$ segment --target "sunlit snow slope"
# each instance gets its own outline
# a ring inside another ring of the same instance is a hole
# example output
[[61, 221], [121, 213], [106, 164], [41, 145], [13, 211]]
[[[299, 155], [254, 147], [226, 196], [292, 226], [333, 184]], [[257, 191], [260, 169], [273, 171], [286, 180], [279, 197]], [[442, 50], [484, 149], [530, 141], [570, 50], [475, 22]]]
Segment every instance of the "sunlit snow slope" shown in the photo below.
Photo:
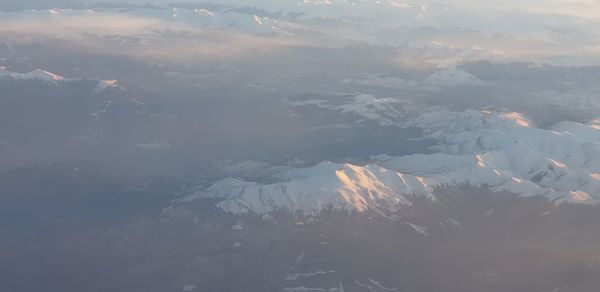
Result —
[[437, 140], [433, 154], [421, 154], [398, 157], [380, 156], [374, 158], [372, 163], [364, 166], [324, 162], [311, 167], [286, 169], [268, 176], [277, 183], [264, 184], [231, 178], [220, 181], [186, 199], [217, 198], [219, 207], [230, 212], [263, 214], [278, 210], [301, 211], [307, 214], [316, 213], [325, 208], [362, 212], [366, 211], [393, 212], [402, 206], [411, 205], [411, 198], [421, 195], [435, 201], [438, 189], [455, 189], [467, 185], [488, 188], [494, 191], [507, 191], [526, 196], [540, 195], [554, 201], [594, 204], [600, 199], [600, 119], [586, 124], [563, 122], [549, 129], [537, 128], [525, 117], [517, 113], [467, 112], [436, 112], [423, 115], [414, 121], [413, 125], [424, 130], [425, 138]]

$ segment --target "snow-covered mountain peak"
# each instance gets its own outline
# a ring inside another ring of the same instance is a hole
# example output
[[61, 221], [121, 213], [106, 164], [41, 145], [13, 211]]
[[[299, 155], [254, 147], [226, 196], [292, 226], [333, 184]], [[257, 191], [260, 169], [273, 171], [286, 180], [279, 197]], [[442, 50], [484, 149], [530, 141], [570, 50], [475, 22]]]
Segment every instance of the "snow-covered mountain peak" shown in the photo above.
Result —
[[43, 80], [61, 81], [65, 79], [63, 77], [53, 73], [44, 70], [38, 69], [28, 73], [24, 73], [21, 77], [25, 79], [30, 78], [36, 79], [35, 78]]
[[198, 192], [185, 200], [201, 198], [214, 198], [221, 199], [217, 206], [230, 212], [237, 213], [250, 213], [263, 214], [278, 210], [298, 211], [308, 215], [317, 213], [328, 208], [358, 212], [373, 211], [394, 211], [403, 205], [412, 205], [406, 194], [429, 194], [428, 188], [419, 178], [406, 176], [376, 165], [359, 166], [351, 164], [324, 162], [311, 167], [286, 170], [276, 175], [281, 181], [270, 185], [230, 178], [219, 181], [204, 191]]
[[52, 82], [62, 81], [66, 79], [61, 76], [44, 70], [38, 69], [30, 72], [24, 73], [18, 73], [7, 70], [6, 67], [0, 66], [0, 77], [16, 79], [20, 79], [29, 80], [33, 79]]
[[290, 100], [289, 104], [294, 107], [314, 107], [340, 113], [353, 115], [359, 118], [356, 122], [369, 121], [374, 121], [384, 126], [397, 125], [404, 119], [417, 114], [423, 110], [416, 104], [409, 100], [391, 97], [377, 97], [373, 95], [357, 92], [356, 93], [327, 96], [322, 96], [312, 97], [308, 99]]
[[411, 205], [414, 196], [423, 196], [435, 200], [440, 189], [456, 189], [466, 185], [490, 189], [494, 191], [506, 191], [525, 196], [543, 196], [554, 201], [593, 204], [600, 203], [600, 131], [595, 120], [587, 124], [564, 122], [550, 129], [537, 128], [522, 114], [512, 112], [504, 113], [471, 110], [463, 112], [444, 112], [428, 113], [416, 119], [413, 125], [423, 129], [426, 138], [435, 140], [432, 154], [418, 154], [393, 157], [386, 155], [374, 157], [372, 163], [365, 165], [325, 162], [309, 167], [291, 168], [265, 168], [263, 164], [256, 170], [269, 169], [265, 175], [271, 183], [262, 183], [231, 178], [220, 181], [187, 199], [216, 198], [220, 200], [218, 206], [229, 212], [265, 214], [277, 210], [301, 211], [307, 214], [317, 213], [326, 208], [361, 212], [372, 211], [383, 214], [400, 211], [402, 206]]
[[[84, 78], [66, 78], [54, 73], [45, 70], [39, 69], [24, 73], [19, 73], [8, 70], [6, 67], [0, 66], [0, 78], [7, 78], [15, 80], [31, 80], [45, 82], [53, 84], [57, 84], [60, 82], [75, 82], [84, 80]], [[97, 87], [94, 89], [94, 93], [98, 93], [103, 91], [109, 88], [115, 88], [119, 86], [118, 80], [110, 80], [90, 79], [97, 82]]]
[[458, 112], [443, 111], [426, 113], [420, 116], [413, 121], [413, 125], [433, 132], [437, 130], [442, 129], [452, 132], [468, 130], [479, 130], [499, 128], [517, 130], [523, 127], [532, 127], [532, 121], [520, 113], [512, 112], [500, 112], [469, 110]]
[[96, 89], [95, 88], [94, 92], [97, 93], [101, 92], [109, 88], [115, 88], [119, 86], [119, 84], [117, 80], [99, 80]]

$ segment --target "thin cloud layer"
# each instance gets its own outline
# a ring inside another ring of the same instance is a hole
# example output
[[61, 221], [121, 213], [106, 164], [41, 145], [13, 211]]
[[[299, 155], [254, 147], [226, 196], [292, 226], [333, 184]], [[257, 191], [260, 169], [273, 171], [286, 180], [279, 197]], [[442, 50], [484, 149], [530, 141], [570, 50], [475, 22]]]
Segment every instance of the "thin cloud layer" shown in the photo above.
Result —
[[170, 28], [157, 19], [116, 13], [97, 13], [93, 11], [82, 11], [60, 10], [55, 9], [46, 11], [34, 11], [10, 13], [5, 13], [0, 20], [0, 31], [20, 33], [50, 34], [52, 35], [73, 37], [88, 34], [117, 35], [131, 35], [143, 33], [158, 29]]
[[[467, 62], [481, 61], [500, 62], [531, 62], [561, 64], [596, 64], [600, 38], [594, 31], [600, 24], [600, 9], [596, 1], [553, 1], [540, 5], [498, 2], [479, 4], [475, 2], [437, 1], [426, 4], [415, 1], [357, 1], [353, 3], [342, 1], [287, 3], [258, 2], [207, 4], [145, 8], [86, 10], [28, 10], [3, 14], [0, 18], [0, 33], [47, 35], [79, 40], [86, 46], [117, 47], [122, 52], [146, 58], [160, 59], [164, 58], [185, 61], [206, 57], [230, 58], [283, 52], [290, 48], [345, 48], [361, 42], [375, 49], [390, 48], [397, 52], [388, 61], [402, 67], [417, 68], [430, 68], [454, 66]], [[104, 44], [88, 39], [102, 37]], [[115, 36], [130, 38], [116, 40]], [[248, 8], [254, 5], [262, 9]]]

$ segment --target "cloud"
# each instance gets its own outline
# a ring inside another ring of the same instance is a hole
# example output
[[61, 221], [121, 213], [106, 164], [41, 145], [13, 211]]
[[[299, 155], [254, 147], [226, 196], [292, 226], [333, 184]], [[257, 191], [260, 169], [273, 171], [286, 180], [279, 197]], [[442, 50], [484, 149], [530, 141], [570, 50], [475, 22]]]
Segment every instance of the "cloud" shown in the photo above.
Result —
[[152, 30], [170, 28], [166, 24], [157, 19], [146, 17], [115, 13], [99, 13], [89, 10], [83, 11], [61, 10], [49, 10], [47, 11], [28, 11], [28, 13], [19, 12], [15, 13], [3, 13], [0, 18], [0, 31], [22, 33], [52, 34], [59, 36], [69, 36], [73, 37], [88, 34], [119, 35], [129, 35], [152, 31]]
[[317, 42], [302, 38], [256, 33], [250, 33], [224, 27], [205, 26], [176, 19], [165, 19], [163, 15], [152, 16], [152, 11], [143, 11], [146, 15], [135, 15], [141, 12], [128, 13], [105, 11], [58, 9], [39, 11], [35, 10], [9, 13], [0, 13], [0, 35], [12, 36], [11, 41], [16, 43], [30, 41], [38, 36], [38, 40], [48, 37], [71, 41], [90, 51], [127, 55], [154, 60], [192, 62], [200, 58], [233, 59], [248, 57], [256, 57], [266, 54], [274, 54], [288, 47], [308, 46]]
[[361, 86], [380, 87], [394, 89], [399, 89], [416, 86], [418, 84], [416, 81], [410, 80], [395, 77], [372, 75], [368, 75], [361, 79], [353, 79], [351, 78], [342, 80], [339, 82], [343, 85], [352, 85], [352, 84]]
[[[298, 52], [304, 50], [308, 56], [312, 48], [332, 48], [348, 53], [356, 43], [371, 46], [373, 50], [395, 50], [396, 54], [385, 60], [397, 67], [423, 69], [450, 67], [474, 61], [507, 62], [533, 62], [559, 64], [598, 64], [597, 55], [600, 38], [595, 30], [600, 24], [600, 8], [596, 1], [586, 0], [568, 1], [550, 0], [541, 5], [541, 0], [533, 0], [536, 5], [511, 1], [492, 1], [481, 4], [477, 1], [434, 1], [424, 10], [408, 0], [401, 10], [387, 1], [379, 2], [359, 1], [353, 4], [366, 9], [360, 10], [360, 17], [346, 17], [359, 10], [344, 1], [331, 1], [329, 5], [297, 5], [293, 2], [256, 1], [247, 4], [264, 5], [265, 11], [247, 8], [215, 10], [208, 14], [197, 14], [203, 9], [169, 8], [141, 8], [89, 10], [31, 10], [9, 13], [0, 13], [0, 33], [18, 35], [17, 39], [30, 35], [42, 35], [77, 41], [82, 46], [90, 49], [160, 61], [194, 62], [200, 59], [227, 60], [258, 59], [291, 53], [290, 57], [302, 58]], [[281, 14], [271, 13], [269, 17], [252, 15], [258, 11], [267, 13], [269, 8], [282, 6], [289, 11], [307, 12], [299, 17], [286, 17], [284, 9]], [[237, 5], [230, 0], [229, 5]]]

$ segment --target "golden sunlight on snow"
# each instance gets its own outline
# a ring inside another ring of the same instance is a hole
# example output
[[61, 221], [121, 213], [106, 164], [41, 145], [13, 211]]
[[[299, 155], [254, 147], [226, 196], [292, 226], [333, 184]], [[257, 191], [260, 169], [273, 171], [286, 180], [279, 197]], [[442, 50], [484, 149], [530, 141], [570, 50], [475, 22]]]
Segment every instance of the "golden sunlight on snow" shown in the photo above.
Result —
[[478, 166], [483, 168], [487, 166], [486, 165], [481, 155], [476, 155], [477, 164]]
[[586, 201], [591, 199], [591, 197], [588, 193], [581, 191], [571, 191], [570, 193], [571, 197], [577, 201]]
[[426, 182], [424, 177], [417, 176], [416, 179], [420, 182], [422, 186], [426, 189], [429, 187], [427, 183]]
[[531, 126], [531, 122], [521, 114], [516, 112], [509, 112], [511, 113], [506, 113], [500, 116], [501, 117], [510, 120], [514, 121], [517, 125], [524, 127], [529, 127]]
[[561, 168], [565, 168], [566, 166], [565, 164], [555, 160], [548, 158], [549, 161], [557, 167]]
[[359, 212], [363, 212], [367, 210], [367, 204], [363, 200], [363, 199], [357, 191], [356, 186], [354, 183], [343, 170], [336, 170], [336, 177], [339, 179], [343, 186], [339, 191], [343, 198], [348, 204], [352, 206]]
[[352, 170], [352, 175], [358, 183], [358, 185], [362, 188], [368, 189], [372, 188], [372, 183], [370, 177], [372, 178], [374, 176], [365, 168], [349, 164], [344, 165], [351, 170]]

